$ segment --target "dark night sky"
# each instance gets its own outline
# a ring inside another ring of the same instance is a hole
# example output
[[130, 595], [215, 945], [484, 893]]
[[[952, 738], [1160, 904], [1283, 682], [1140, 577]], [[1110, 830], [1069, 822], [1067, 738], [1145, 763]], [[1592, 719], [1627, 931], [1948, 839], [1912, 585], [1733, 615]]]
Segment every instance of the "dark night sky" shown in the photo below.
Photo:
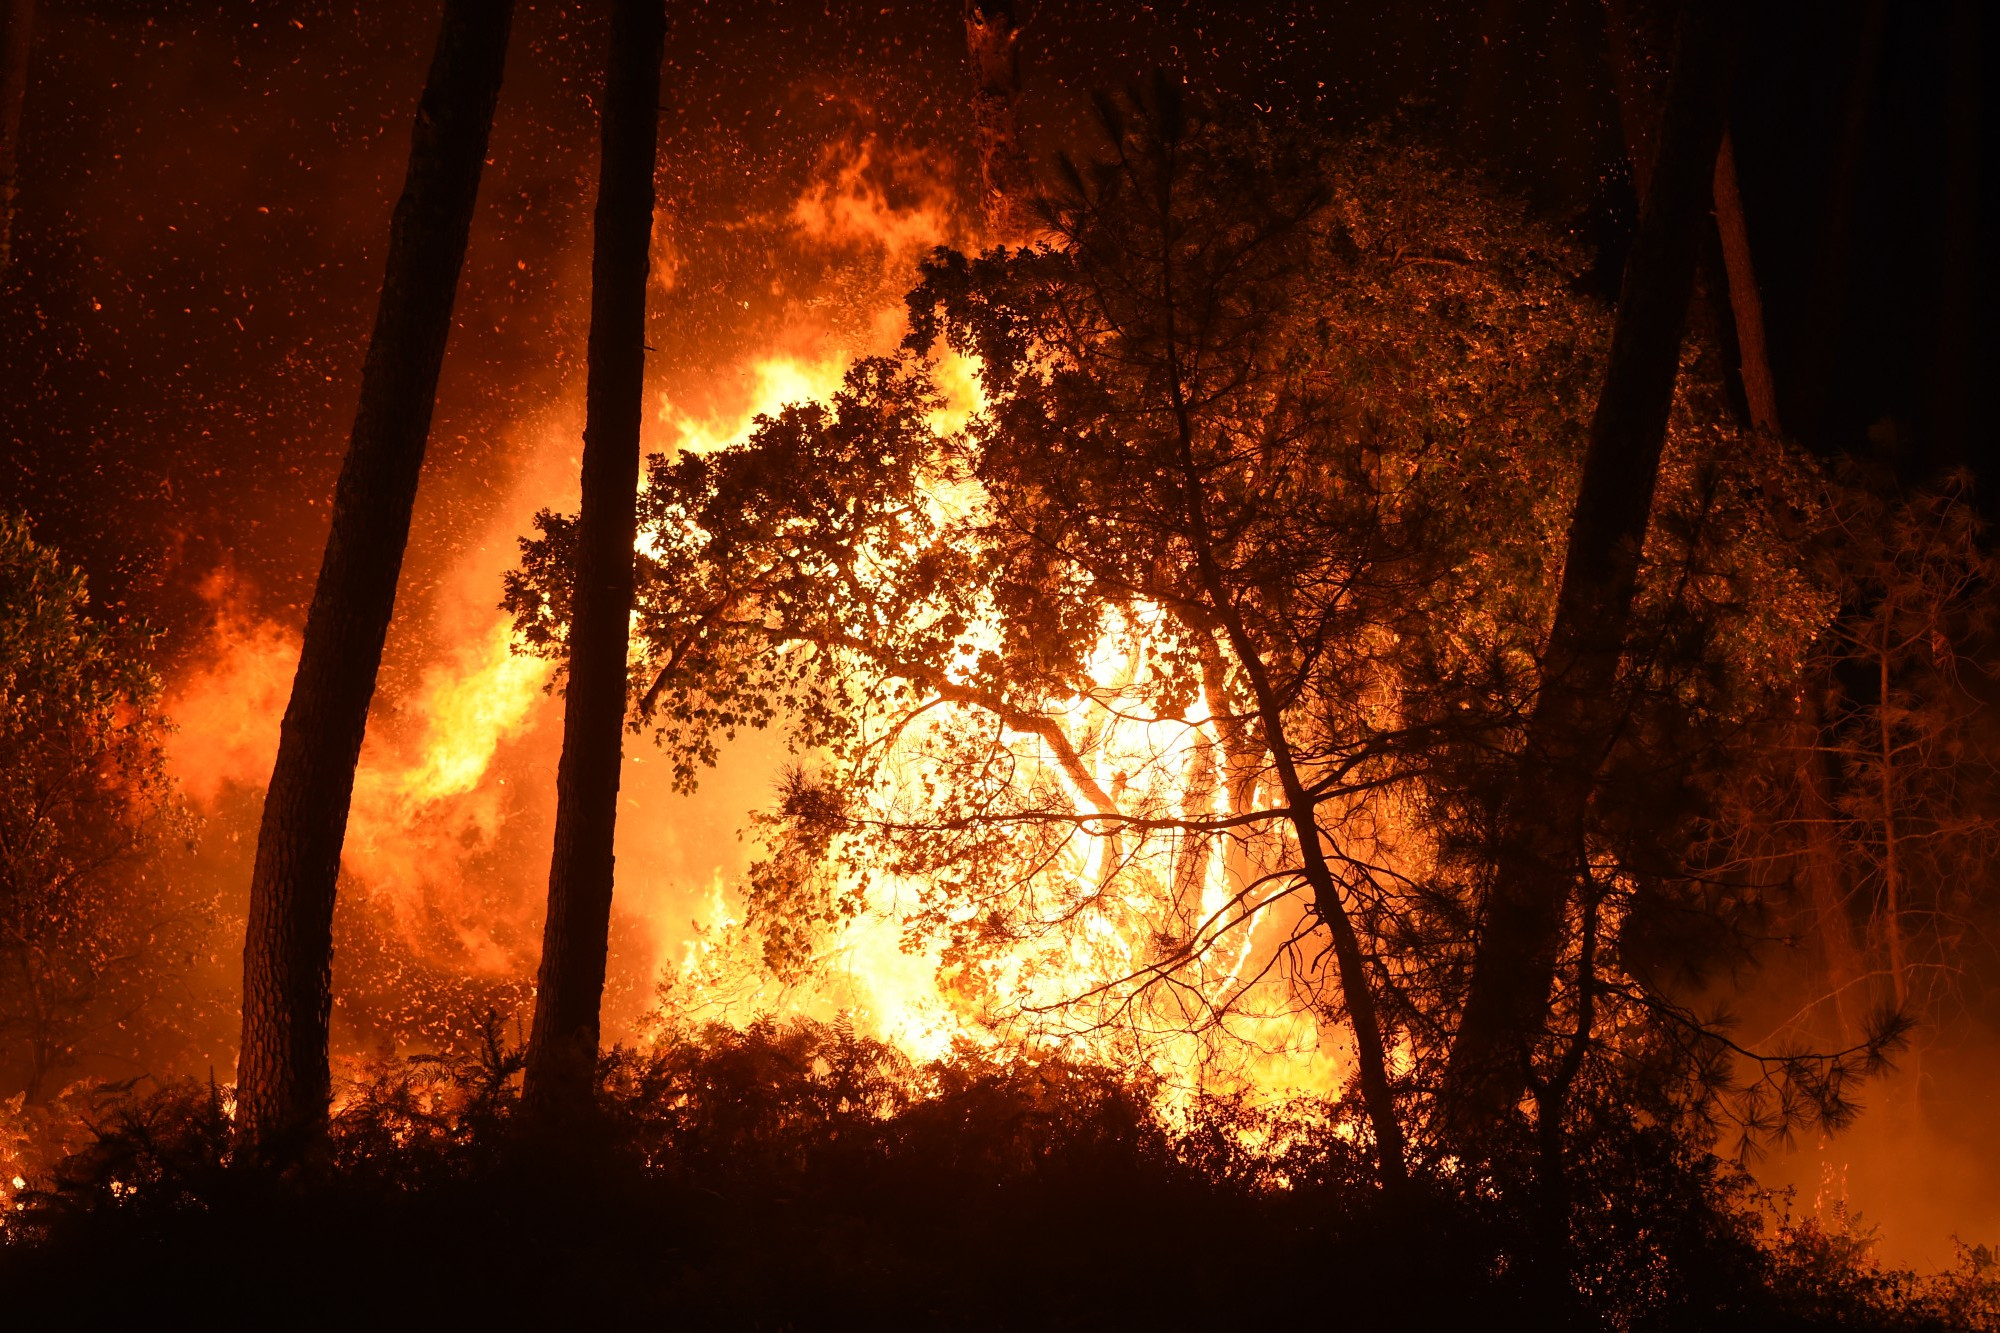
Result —
[[[350, 410], [436, 7], [42, 0], [26, 118], [16, 264], [0, 296], [0, 501], [25, 508], [45, 535], [85, 562], [103, 594], [172, 629], [192, 623], [194, 582], [228, 561], [281, 617], [295, 615], [310, 582]], [[787, 277], [732, 221], [783, 205], [832, 138], [868, 134], [969, 170], [967, 82], [957, 4], [674, 4], [663, 152], [664, 223], [698, 275], [656, 306], [655, 378], [687, 381], [781, 315], [758, 300]], [[507, 469], [503, 427], [574, 393], [582, 346], [598, 30], [587, 5], [523, 4], [443, 386], [410, 574], [413, 595]], [[1024, 45], [1030, 139], [1045, 150], [1067, 139], [1087, 92], [1164, 64], [1254, 99], [1346, 119], [1379, 115], [1414, 97], [1440, 122], [1456, 114], [1484, 3], [1310, 5], [1120, 4], [1041, 4]], [[1930, 458], [1927, 368], [1936, 338], [1947, 126], [1949, 0], [1893, 4], [1872, 90], [1823, 447], [1859, 443], [1874, 420], [1896, 417]], [[1795, 397], [1803, 346], [1825, 303], [1814, 296], [1829, 166], [1861, 3], [1772, 3], [1751, 38], [1735, 119], [1745, 196], [1782, 390]], [[1594, 0], [1520, 0], [1500, 54], [1509, 99], [1494, 158], [1554, 216], [1616, 245], [1618, 142]], [[1995, 239], [1995, 98], [1985, 98], [1981, 235]], [[1980, 318], [1974, 384], [1997, 350], [1991, 320]], [[1992, 265], [1950, 278], [1992, 297]], [[1993, 432], [1986, 426], [1968, 452], [1989, 473]]]

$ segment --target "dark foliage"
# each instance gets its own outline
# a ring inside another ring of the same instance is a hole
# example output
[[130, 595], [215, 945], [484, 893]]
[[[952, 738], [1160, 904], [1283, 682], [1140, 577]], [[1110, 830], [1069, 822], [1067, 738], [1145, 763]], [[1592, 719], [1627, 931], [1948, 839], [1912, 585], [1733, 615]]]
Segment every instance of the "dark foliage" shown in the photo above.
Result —
[[[326, 1158], [283, 1182], [232, 1163], [225, 1090], [181, 1085], [121, 1106], [0, 1231], [0, 1279], [15, 1317], [318, 1326], [667, 1320], [679, 1326], [743, 1328], [1243, 1328], [1274, 1320], [1492, 1328], [1537, 1315], [1532, 1228], [1505, 1206], [1431, 1178], [1390, 1210], [1340, 1114], [1205, 1102], [1167, 1128], [1148, 1094], [1108, 1071], [1051, 1061], [998, 1064], [966, 1054], [922, 1069], [845, 1027], [798, 1023], [695, 1031], [603, 1061], [601, 1119], [557, 1143], [523, 1139], [513, 1118], [518, 1057], [491, 1027], [478, 1055], [385, 1066], [354, 1088], [333, 1121]], [[1989, 1328], [1995, 1287], [1977, 1271], [1926, 1282], [1877, 1269], [1853, 1237], [1788, 1223], [1766, 1244], [1755, 1199], [1740, 1175], [1654, 1129], [1608, 1124], [1575, 1163], [1574, 1267], [1584, 1322], [1631, 1329]]]
[[162, 882], [161, 851], [192, 836], [193, 826], [168, 774], [152, 637], [92, 604], [82, 572], [34, 537], [26, 520], [0, 509], [0, 1104], [43, 1104], [72, 1079], [143, 1069], [143, 1053], [184, 1047], [195, 1021], [185, 984], [210, 905], [185, 894], [178, 901]]

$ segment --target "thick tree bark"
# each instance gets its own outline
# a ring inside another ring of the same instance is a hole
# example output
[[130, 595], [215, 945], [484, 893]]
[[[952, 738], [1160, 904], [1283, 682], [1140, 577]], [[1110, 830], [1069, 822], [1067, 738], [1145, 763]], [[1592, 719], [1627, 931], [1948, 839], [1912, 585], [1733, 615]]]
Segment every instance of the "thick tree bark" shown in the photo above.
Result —
[[989, 239], [1001, 242], [1020, 233], [1024, 226], [1028, 171], [1019, 142], [1017, 112], [1020, 83], [1019, 50], [1020, 27], [1011, 0], [966, 0], [965, 18], [968, 52], [975, 76], [974, 121], [986, 227]]
[[335, 492], [331, 525], [263, 812], [254, 867], [244, 958], [243, 1018], [236, 1129], [244, 1145], [267, 1162], [296, 1160], [323, 1128], [329, 1097], [328, 1039], [332, 918], [335, 890], [356, 765], [394, 600], [475, 200], [499, 89], [513, 10], [512, 0], [449, 0], [416, 120], [405, 186], [392, 220], [386, 272], [348, 452]]
[[[1722, 272], [1703, 274], [1707, 287], [1726, 286], [1737, 356], [1737, 375], [1749, 421], [1758, 431], [1779, 432], [1779, 416], [1762, 306], [1742, 205], [1732, 137], [1725, 129], [1714, 167], [1713, 196]], [[1606, 40], [1635, 194], [1642, 201], [1650, 182], [1663, 84], [1657, 52], [1664, 47], [1656, 7], [1622, 0], [1603, 0]], [[1719, 341], [1724, 330], [1713, 321], [1702, 330]]]
[[13, 224], [18, 194], [19, 146], [29, 75], [29, 55], [33, 36], [34, 0], [0, 0], [0, 277], [4, 275], [11, 261]]
[[1529, 719], [1516, 779], [1501, 810], [1493, 885], [1476, 950], [1468, 998], [1448, 1062], [1444, 1104], [1455, 1129], [1475, 1140], [1511, 1112], [1527, 1086], [1533, 1049], [1543, 1032], [1573, 889], [1581, 866], [1587, 807], [1616, 724], [1619, 663], [1678, 370], [1680, 348], [1710, 196], [1734, 51], [1734, 0], [1695, 0], [1682, 15], [1652, 178], [1624, 276], [1606, 376], [1593, 420], [1539, 696]]
[[627, 654], [633, 583], [644, 371], [645, 305], [654, 210], [660, 84], [666, 24], [663, 0], [615, 0], [607, 59], [599, 187], [595, 216], [586, 418], [562, 754], [557, 775], [557, 815], [537, 1001], [525, 1070], [524, 1099], [536, 1113], [587, 1105], [593, 1092], [614, 873], [614, 842], [628, 683]]

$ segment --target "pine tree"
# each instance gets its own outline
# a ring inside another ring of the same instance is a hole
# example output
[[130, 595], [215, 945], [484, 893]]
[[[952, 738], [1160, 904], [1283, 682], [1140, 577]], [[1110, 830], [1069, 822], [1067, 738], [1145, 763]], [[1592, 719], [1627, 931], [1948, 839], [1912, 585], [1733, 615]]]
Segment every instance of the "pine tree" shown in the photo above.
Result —
[[563, 749], [557, 776], [558, 805], [542, 961], [523, 1092], [530, 1105], [541, 1110], [588, 1101], [594, 1078], [614, 876], [614, 845], [627, 691], [627, 639], [632, 601], [645, 342], [645, 306], [655, 194], [659, 91], [665, 32], [664, 0], [617, 0], [610, 31], [595, 230], [581, 511], [576, 530]]
[[476, 196], [502, 76], [513, 9], [512, 0], [449, 0], [416, 119], [405, 185], [393, 216], [385, 277], [366, 359], [355, 422], [335, 494], [329, 533], [262, 817], [254, 866], [244, 956], [243, 1021], [238, 1070], [238, 1134], [253, 1154], [277, 1164], [297, 1159], [323, 1129], [330, 1094], [328, 1056], [333, 906], [355, 770], [394, 601]]
[[1484, 914], [1464, 1011], [1453, 1042], [1446, 1088], [1449, 1116], [1461, 1131], [1477, 1139], [1510, 1112], [1528, 1084], [1532, 1052], [1543, 1033], [1566, 916], [1580, 871], [1585, 819], [1596, 777], [1616, 730], [1616, 685], [1679, 364], [1680, 350], [1733, 64], [1732, 6], [1722, 0], [1697, 0], [1682, 15], [1659, 140], [1638, 230], [1625, 270], [1611, 350], [1590, 431], [1581, 484], [1571, 522], [1556, 613], [1543, 659], [1541, 692], [1528, 721], [1515, 781], [1499, 816], [1493, 887]]

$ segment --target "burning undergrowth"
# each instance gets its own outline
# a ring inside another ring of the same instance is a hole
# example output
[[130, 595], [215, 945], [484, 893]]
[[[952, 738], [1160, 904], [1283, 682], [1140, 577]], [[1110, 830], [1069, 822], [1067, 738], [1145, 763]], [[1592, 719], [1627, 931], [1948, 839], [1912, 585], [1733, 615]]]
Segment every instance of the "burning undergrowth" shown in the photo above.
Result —
[[[1415, 1195], [1390, 1207], [1374, 1188], [1357, 1108], [1309, 1100], [1274, 1105], [1204, 1097], [1163, 1119], [1150, 1088], [1106, 1067], [961, 1052], [924, 1064], [841, 1023], [682, 1027], [602, 1061], [598, 1116], [551, 1139], [523, 1121], [517, 1107], [519, 1052], [490, 1020], [464, 1055], [379, 1062], [348, 1089], [321, 1158], [307, 1173], [278, 1182], [232, 1158], [228, 1090], [194, 1082], [101, 1102], [90, 1114], [95, 1132], [18, 1199], [0, 1237], [0, 1265], [16, 1315], [70, 1308], [88, 1281], [93, 1316], [192, 1317], [220, 1290], [243, 1317], [299, 1312], [295, 1292], [318, 1292], [309, 1322], [670, 1318], [699, 1327], [1242, 1327], [1318, 1313], [1332, 1290], [1345, 1317], [1430, 1326], [1466, 1318], [1488, 1326], [1547, 1307], [1532, 1221], [1492, 1194], [1465, 1188], [1442, 1159]], [[2000, 1328], [2000, 1284], [1985, 1254], [1967, 1254], [1958, 1270], [1923, 1279], [1875, 1263], [1863, 1227], [1795, 1221], [1744, 1177], [1655, 1128], [1625, 1122], [1580, 1157], [1573, 1271], [1584, 1317], [1611, 1328]]]

